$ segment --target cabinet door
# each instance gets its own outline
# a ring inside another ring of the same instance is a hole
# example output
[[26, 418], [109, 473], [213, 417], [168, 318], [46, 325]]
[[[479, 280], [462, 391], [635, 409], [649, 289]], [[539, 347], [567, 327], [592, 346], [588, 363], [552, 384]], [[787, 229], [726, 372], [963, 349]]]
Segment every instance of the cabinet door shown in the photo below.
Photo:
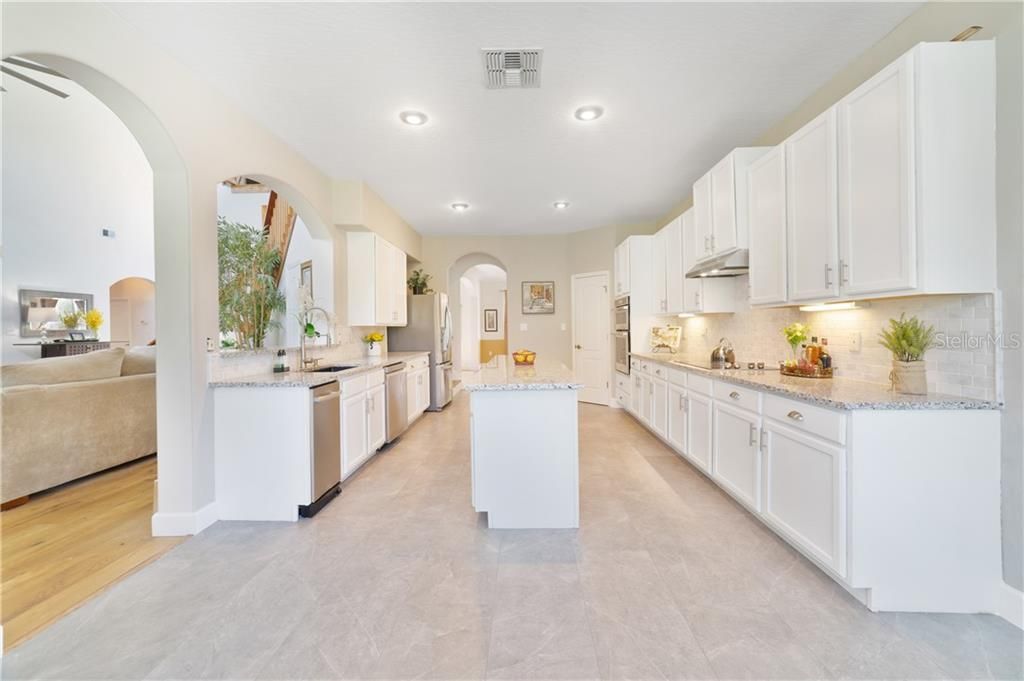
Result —
[[712, 216], [712, 184], [710, 171], [693, 184], [693, 211], [695, 227], [695, 239], [696, 249], [693, 256], [694, 262], [708, 258], [712, 255], [711, 242], [713, 233]]
[[694, 207], [683, 214], [680, 219], [682, 238], [683, 289], [682, 293], [683, 299], [681, 312], [701, 312], [700, 304], [702, 280], [698, 278], [685, 278], [685, 274], [696, 264], [700, 250], [700, 239], [696, 223], [696, 208]]
[[849, 295], [911, 289], [916, 286], [916, 256], [914, 186], [912, 55], [907, 55], [859, 87], [837, 105], [839, 121], [839, 188], [840, 280], [843, 293]]
[[787, 294], [787, 275], [785, 165], [784, 145], [779, 145], [752, 164], [748, 171], [749, 247], [749, 271], [750, 301], [751, 305], [785, 303]]
[[369, 454], [375, 452], [384, 444], [386, 437], [386, 416], [385, 385], [379, 385], [368, 390], [366, 394], [367, 400], [367, 427], [368, 449]]
[[649, 376], [641, 375], [640, 380], [641, 386], [640, 419], [650, 427], [653, 408], [653, 384]]
[[668, 385], [666, 381], [661, 379], [653, 378], [651, 392], [652, 411], [651, 418], [651, 427], [653, 431], [663, 438], [667, 436], [668, 400]]
[[623, 242], [617, 247], [615, 256], [616, 260], [616, 291], [617, 295], [627, 295], [630, 291], [630, 271], [629, 244], [628, 240]]
[[418, 386], [419, 394], [419, 401], [418, 410], [421, 412], [426, 411], [430, 406], [430, 368], [425, 368], [420, 370], [420, 374]]
[[631, 375], [632, 387], [630, 393], [630, 402], [629, 409], [634, 416], [640, 418], [643, 392], [641, 376], [637, 373]]
[[673, 447], [680, 453], [688, 453], [687, 435], [688, 431], [687, 424], [686, 390], [675, 385], [668, 385], [668, 400], [667, 431], [666, 438]]
[[736, 187], [735, 176], [735, 157], [730, 154], [713, 167], [710, 173], [712, 198], [711, 203], [712, 208], [711, 223], [711, 251], [716, 254], [735, 248], [737, 243]]
[[393, 260], [390, 243], [378, 236], [374, 238], [374, 302], [376, 323], [380, 325], [390, 325], [392, 321], [392, 279], [391, 275]]
[[760, 478], [759, 417], [749, 412], [717, 403], [714, 406], [714, 431], [713, 440], [714, 456], [712, 476], [728, 491], [740, 501], [755, 511], [760, 511], [761, 482]]
[[764, 478], [764, 517], [779, 533], [842, 576], [846, 574], [846, 543], [845, 450], [766, 419], [762, 435]]
[[391, 324], [395, 326], [405, 326], [407, 322], [407, 301], [408, 289], [406, 281], [407, 277], [407, 257], [405, 252], [395, 246], [391, 246], [392, 261], [391, 274], [392, 284], [390, 289], [391, 297]]
[[407, 403], [407, 414], [410, 422], [418, 415], [417, 410], [419, 399], [417, 388], [417, 371], [410, 371], [407, 375], [406, 381], [407, 381], [406, 399]]
[[[784, 142], [785, 151], [788, 231], [787, 240], [789, 279], [789, 299], [794, 301], [821, 300], [837, 296], [839, 292], [836, 162], [836, 132], [835, 109], [833, 108], [814, 119]], [[883, 248], [883, 242], [878, 242], [875, 247]]]
[[653, 275], [652, 309], [657, 313], [667, 313], [666, 260], [666, 232], [664, 227], [654, 235], [651, 266]]
[[666, 286], [666, 300], [667, 312], [675, 314], [684, 311], [683, 274], [682, 221], [681, 217], [676, 217], [665, 229]]
[[698, 393], [687, 391], [686, 399], [687, 429], [689, 437], [688, 448], [684, 453], [693, 463], [706, 472], [710, 473], [712, 458], [712, 428], [713, 416], [711, 399]]
[[368, 456], [367, 424], [367, 404], [366, 393], [361, 393], [341, 401], [342, 454], [342, 466], [345, 477], [353, 472]]

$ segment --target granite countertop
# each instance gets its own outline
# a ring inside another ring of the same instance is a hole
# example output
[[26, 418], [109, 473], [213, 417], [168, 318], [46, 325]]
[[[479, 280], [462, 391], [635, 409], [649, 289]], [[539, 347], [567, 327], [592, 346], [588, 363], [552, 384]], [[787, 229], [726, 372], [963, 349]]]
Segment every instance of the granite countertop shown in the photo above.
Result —
[[209, 386], [214, 388], [237, 387], [264, 388], [269, 387], [292, 388], [312, 388], [330, 383], [340, 378], [346, 378], [380, 368], [395, 361], [403, 361], [429, 354], [426, 350], [422, 352], [392, 352], [380, 357], [366, 357], [327, 363], [321, 366], [351, 366], [351, 368], [336, 372], [310, 372], [292, 371], [280, 373], [269, 372], [209, 382]]
[[635, 357], [668, 365], [722, 380], [822, 406], [846, 410], [986, 410], [999, 409], [1003, 406], [998, 402], [934, 393], [923, 395], [907, 395], [895, 393], [889, 386], [841, 378], [819, 379], [784, 376], [773, 366], [764, 370], [727, 370], [707, 368], [707, 358], [675, 354], [630, 353]]
[[499, 356], [487, 364], [481, 366], [477, 383], [464, 385], [467, 391], [551, 390], [574, 390], [584, 387], [575, 381], [572, 371], [562, 363], [537, 359], [534, 366], [516, 366], [511, 357]]

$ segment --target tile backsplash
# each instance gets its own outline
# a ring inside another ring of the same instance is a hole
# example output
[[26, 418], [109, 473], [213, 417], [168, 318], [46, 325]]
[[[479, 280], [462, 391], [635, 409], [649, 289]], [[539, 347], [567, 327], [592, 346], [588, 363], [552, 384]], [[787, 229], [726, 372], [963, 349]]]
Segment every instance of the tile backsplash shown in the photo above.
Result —
[[[268, 347], [257, 351], [242, 351], [226, 350], [208, 353], [208, 376], [210, 381], [229, 380], [251, 375], [271, 372], [276, 361], [277, 347]], [[366, 348], [361, 339], [365, 335], [377, 331], [385, 333], [384, 353], [387, 347], [386, 329], [370, 327], [348, 327], [336, 325], [332, 329], [333, 338], [331, 346], [327, 348], [323, 339], [307, 345], [307, 356], [319, 358], [321, 363], [341, 362], [366, 356]], [[287, 355], [286, 364], [294, 370], [299, 368], [300, 360], [298, 347], [285, 348]]]
[[[878, 333], [889, 321], [902, 315], [915, 316], [934, 327], [939, 335], [939, 346], [926, 352], [929, 391], [979, 399], [1002, 399], [998, 368], [1001, 358], [993, 338], [999, 331], [997, 303], [992, 294], [918, 296], [870, 301], [861, 309], [802, 313], [798, 308], [749, 309], [744, 299], [736, 313], [698, 316], [681, 320], [675, 317], [657, 318], [653, 323], [681, 325], [684, 330], [679, 352], [703, 354], [711, 351], [724, 336], [733, 342], [739, 362], [763, 361], [772, 366], [790, 356], [790, 350], [781, 333], [783, 326], [795, 321], [809, 325], [814, 336], [827, 338], [837, 376], [879, 384], [888, 384], [892, 355], [878, 343]], [[737, 291], [746, 291], [746, 277], [737, 278]], [[858, 336], [861, 345], [858, 351], [855, 340]]]

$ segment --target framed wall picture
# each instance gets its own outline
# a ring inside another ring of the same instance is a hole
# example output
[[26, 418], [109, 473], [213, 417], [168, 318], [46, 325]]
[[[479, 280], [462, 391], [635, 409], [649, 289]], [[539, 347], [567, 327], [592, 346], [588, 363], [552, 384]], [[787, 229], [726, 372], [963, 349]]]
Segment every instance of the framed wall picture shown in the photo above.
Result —
[[312, 260], [308, 260], [300, 264], [300, 285], [306, 287], [310, 298], [313, 298]]
[[489, 333], [494, 333], [498, 332], [498, 309], [484, 309], [484, 332]]
[[554, 286], [554, 281], [523, 281], [522, 286], [522, 314], [551, 314], [555, 313]]

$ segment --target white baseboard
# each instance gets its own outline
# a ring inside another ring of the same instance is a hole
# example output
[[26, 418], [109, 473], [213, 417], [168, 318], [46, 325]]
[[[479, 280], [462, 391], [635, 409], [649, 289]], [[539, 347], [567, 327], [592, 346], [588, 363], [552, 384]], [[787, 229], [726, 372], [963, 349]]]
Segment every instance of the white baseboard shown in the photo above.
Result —
[[995, 614], [1006, 620], [1020, 629], [1024, 629], [1024, 592], [1018, 590], [1002, 581], [997, 594], [997, 605]]
[[215, 502], [212, 502], [194, 512], [174, 513], [156, 513], [152, 516], [151, 527], [154, 536], [185, 536], [198, 534], [218, 520], [217, 510]]

